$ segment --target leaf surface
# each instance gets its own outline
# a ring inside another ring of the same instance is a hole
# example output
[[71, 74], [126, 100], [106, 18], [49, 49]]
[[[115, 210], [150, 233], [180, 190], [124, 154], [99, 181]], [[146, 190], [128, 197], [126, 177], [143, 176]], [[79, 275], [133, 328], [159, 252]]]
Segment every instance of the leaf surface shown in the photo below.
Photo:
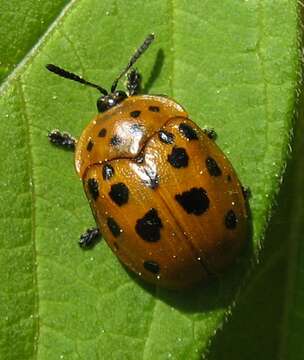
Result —
[[[206, 353], [218, 330], [231, 313], [231, 306], [239, 293], [250, 290], [250, 282], [244, 285], [244, 274], [248, 272], [248, 262], [257, 260], [272, 203], [278, 190], [288, 151], [289, 137], [299, 71], [297, 2], [289, 0], [275, 2], [214, 0], [185, 2], [180, 0], [143, 2], [82, 0], [70, 2], [37, 46], [2, 85], [0, 104], [0, 130], [4, 140], [0, 144], [2, 154], [0, 188], [3, 206], [0, 211], [2, 238], [0, 267], [7, 270], [1, 274], [0, 297], [0, 313], [8, 315], [0, 319], [1, 338], [0, 358], [74, 359], [198, 359]], [[46, 140], [47, 129], [60, 128], [78, 136], [95, 113], [97, 95], [95, 91], [67, 81], [46, 72], [44, 64], [54, 63], [79, 74], [108, 88], [136, 47], [150, 31], [157, 35], [157, 40], [136, 65], [143, 75], [145, 91], [167, 94], [182, 104], [198, 124], [216, 129], [219, 143], [234, 165], [242, 182], [251, 188], [252, 236], [247, 250], [228, 274], [206, 288], [199, 288], [185, 294], [156, 289], [138, 282], [123, 269], [104, 242], [91, 251], [83, 252], [77, 246], [78, 235], [94, 224], [81, 184], [74, 173], [72, 154], [51, 147]]]
[[11, 1], [0, 0], [0, 40], [0, 81], [2, 81], [27, 54], [39, 41], [40, 36], [44, 34], [48, 27], [52, 23], [68, 0], [39, 1], [27, 0], [9, 0]]

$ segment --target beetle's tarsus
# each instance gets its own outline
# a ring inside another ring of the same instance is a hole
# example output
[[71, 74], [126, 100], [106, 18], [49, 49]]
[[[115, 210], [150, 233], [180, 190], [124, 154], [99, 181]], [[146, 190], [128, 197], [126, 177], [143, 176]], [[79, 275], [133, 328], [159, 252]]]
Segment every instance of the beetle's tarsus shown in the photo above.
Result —
[[203, 132], [212, 140], [216, 140], [217, 136], [217, 135], [214, 129], [210, 128], [205, 128], [204, 130], [203, 128]]
[[94, 247], [99, 241], [101, 237], [101, 234], [98, 228], [90, 228], [92, 229], [87, 229], [87, 231], [80, 236], [79, 242], [79, 246], [84, 249], [88, 249]]
[[64, 149], [73, 151], [75, 150], [76, 140], [76, 139], [66, 132], [60, 132], [60, 131], [56, 129], [51, 131], [48, 134], [48, 138], [51, 143], [55, 145]]

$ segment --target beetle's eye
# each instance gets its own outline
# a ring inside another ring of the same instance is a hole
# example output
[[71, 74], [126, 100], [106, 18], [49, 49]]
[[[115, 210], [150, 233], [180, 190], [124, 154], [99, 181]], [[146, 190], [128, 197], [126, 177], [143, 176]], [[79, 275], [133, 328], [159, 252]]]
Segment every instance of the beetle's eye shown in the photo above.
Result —
[[97, 102], [97, 106], [98, 112], [103, 112], [107, 110], [109, 108], [107, 99], [103, 96], [99, 97], [101, 98], [98, 98]]
[[120, 102], [126, 98], [127, 98], [127, 94], [123, 91], [117, 90], [119, 91], [116, 91], [114, 95], [115, 99], [117, 99], [117, 103]]

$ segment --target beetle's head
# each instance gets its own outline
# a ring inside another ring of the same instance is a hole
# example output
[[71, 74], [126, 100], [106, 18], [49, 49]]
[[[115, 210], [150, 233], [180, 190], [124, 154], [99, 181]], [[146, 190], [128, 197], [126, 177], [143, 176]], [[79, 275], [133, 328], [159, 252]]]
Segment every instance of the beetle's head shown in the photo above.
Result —
[[[131, 58], [129, 62], [125, 68], [114, 81], [111, 87], [110, 93], [105, 89], [98, 85], [90, 82], [75, 74], [65, 70], [55, 65], [51, 64], [46, 65], [46, 68], [50, 71], [62, 77], [79, 82], [79, 83], [93, 87], [99, 90], [102, 95], [98, 98], [97, 103], [97, 108], [99, 112], [104, 112], [120, 103], [128, 96], [126, 92], [118, 90], [116, 90], [117, 85], [120, 79], [132, 68], [134, 64], [138, 59], [150, 45], [154, 39], [154, 34], [149, 34], [139, 48], [135, 52]], [[134, 77], [137, 72], [131, 70], [132, 75], [130, 81], [130, 85], [128, 88], [130, 95], [132, 95], [137, 83]]]
[[104, 112], [109, 109], [115, 106], [121, 102], [126, 98], [127, 98], [127, 93], [123, 91], [117, 90], [113, 93], [104, 95], [103, 95], [98, 98], [97, 103], [97, 108], [99, 113]]

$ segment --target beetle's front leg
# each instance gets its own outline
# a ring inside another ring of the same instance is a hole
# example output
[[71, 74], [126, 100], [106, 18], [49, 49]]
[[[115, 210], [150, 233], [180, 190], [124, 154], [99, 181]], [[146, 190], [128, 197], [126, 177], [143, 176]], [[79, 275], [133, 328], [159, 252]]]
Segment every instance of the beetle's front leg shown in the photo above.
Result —
[[248, 200], [251, 196], [251, 191], [249, 187], [245, 186], [241, 186], [243, 195], [245, 200]]
[[203, 131], [211, 140], [216, 140], [217, 136], [217, 135], [214, 129], [210, 128], [204, 128]]
[[92, 229], [87, 229], [87, 231], [80, 236], [79, 242], [79, 246], [84, 249], [88, 249], [94, 247], [101, 237], [101, 234], [98, 228], [90, 228]]
[[49, 141], [53, 144], [57, 146], [67, 150], [74, 151], [77, 140], [69, 134], [66, 132], [62, 132], [56, 129], [51, 131], [48, 134]]

